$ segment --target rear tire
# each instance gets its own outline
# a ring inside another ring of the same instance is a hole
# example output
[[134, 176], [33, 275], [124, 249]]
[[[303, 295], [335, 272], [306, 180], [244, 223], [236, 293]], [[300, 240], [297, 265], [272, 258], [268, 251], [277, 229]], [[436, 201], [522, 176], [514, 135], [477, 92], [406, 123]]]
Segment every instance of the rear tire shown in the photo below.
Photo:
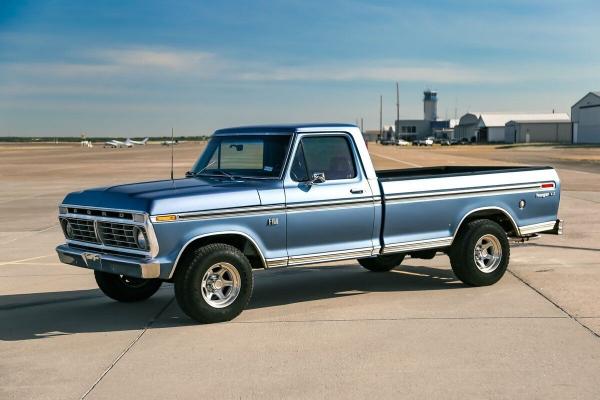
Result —
[[464, 283], [471, 286], [483, 286], [492, 285], [502, 278], [508, 266], [510, 254], [510, 247], [506, 233], [500, 225], [493, 221], [485, 219], [480, 219], [468, 223], [458, 234], [449, 252], [451, 264], [454, 274]]
[[359, 264], [370, 271], [375, 272], [386, 272], [391, 270], [395, 267], [399, 266], [402, 262], [405, 256], [404, 254], [391, 254], [387, 255], [380, 255], [376, 257], [358, 259]]
[[229, 321], [239, 315], [247, 305], [251, 297], [253, 286], [253, 277], [251, 264], [245, 255], [239, 250], [231, 245], [217, 243], [204, 246], [197, 249], [178, 266], [175, 278], [175, 297], [182, 311], [191, 318], [202, 323], [212, 323]]
[[150, 279], [132, 278], [121, 275], [112, 274], [100, 271], [94, 271], [95, 280], [103, 293], [114, 300], [122, 302], [136, 302], [148, 299], [158, 291], [163, 281], [155, 279]]

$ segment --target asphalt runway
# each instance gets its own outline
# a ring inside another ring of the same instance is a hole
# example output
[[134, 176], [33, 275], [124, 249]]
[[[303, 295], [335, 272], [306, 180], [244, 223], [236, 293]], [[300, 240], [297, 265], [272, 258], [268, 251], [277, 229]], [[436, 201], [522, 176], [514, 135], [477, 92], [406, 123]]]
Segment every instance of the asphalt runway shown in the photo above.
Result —
[[[104, 297], [96, 286], [91, 271], [59, 264], [53, 248], [63, 240], [57, 221], [57, 207], [66, 192], [97, 186], [170, 177], [170, 148], [152, 144], [131, 149], [90, 149], [60, 145], [0, 145], [0, 363], [0, 399], [69, 399], [262, 398], [413, 398], [476, 399], [487, 398], [600, 399], [600, 193], [600, 148], [526, 147], [499, 149], [489, 146], [414, 148], [386, 147], [370, 144], [369, 148], [378, 169], [441, 165], [541, 164], [557, 166], [563, 185], [560, 214], [565, 221], [565, 234], [512, 247], [509, 271], [497, 285], [472, 289], [456, 280], [444, 255], [428, 260], [409, 259], [388, 274], [369, 273], [353, 261], [255, 272], [255, 292], [249, 308], [232, 322], [212, 325], [196, 325], [181, 312], [173, 298], [173, 286], [165, 284], [156, 296], [140, 304], [121, 304]], [[190, 142], [175, 147], [175, 176], [184, 176], [204, 146]]]

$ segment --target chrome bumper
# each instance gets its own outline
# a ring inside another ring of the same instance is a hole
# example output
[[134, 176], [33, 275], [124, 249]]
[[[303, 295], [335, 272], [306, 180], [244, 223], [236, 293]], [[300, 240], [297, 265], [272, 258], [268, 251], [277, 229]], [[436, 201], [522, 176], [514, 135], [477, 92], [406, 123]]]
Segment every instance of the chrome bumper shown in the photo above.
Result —
[[77, 249], [64, 244], [56, 248], [59, 258], [62, 263], [84, 268], [132, 277], [148, 279], [158, 278], [160, 274], [160, 264], [149, 260], [99, 253], [92, 250]]

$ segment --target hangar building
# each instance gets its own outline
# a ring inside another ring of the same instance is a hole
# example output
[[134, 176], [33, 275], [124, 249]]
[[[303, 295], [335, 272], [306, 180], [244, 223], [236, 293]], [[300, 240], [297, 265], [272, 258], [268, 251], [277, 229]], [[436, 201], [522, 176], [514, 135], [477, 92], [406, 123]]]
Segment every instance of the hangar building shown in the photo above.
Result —
[[569, 118], [567, 114], [563, 113], [538, 113], [534, 114], [516, 113], [495, 113], [491, 112], [475, 113], [471, 112], [464, 115], [460, 118], [459, 124], [455, 128], [455, 138], [459, 140], [465, 138], [470, 140], [474, 137], [477, 142], [484, 143], [505, 142], [506, 138], [505, 128], [507, 123], [511, 121], [526, 121], [530, 124], [552, 121], [564, 121]]
[[573, 143], [600, 143], [600, 91], [589, 93], [571, 107], [571, 117], [573, 124]]
[[526, 119], [512, 120], [507, 123], [505, 127], [505, 143], [572, 143], [572, 127], [570, 117], [566, 114], [559, 114], [564, 116], [562, 119], [538, 120], [530, 120]]

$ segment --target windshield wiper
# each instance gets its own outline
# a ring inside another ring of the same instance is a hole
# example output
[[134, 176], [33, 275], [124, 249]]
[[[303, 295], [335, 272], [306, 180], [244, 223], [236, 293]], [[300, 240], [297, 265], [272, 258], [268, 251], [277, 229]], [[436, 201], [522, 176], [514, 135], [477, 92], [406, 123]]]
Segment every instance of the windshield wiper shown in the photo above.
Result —
[[216, 172], [220, 173], [225, 176], [231, 179], [232, 180], [236, 180], [236, 176], [233, 175], [223, 170], [219, 169], [215, 169], [214, 172]]
[[[192, 171], [188, 171], [185, 176], [209, 176], [213, 175], [214, 177], [214, 174], [210, 173], [204, 173], [204, 171], [213, 165], [217, 162], [217, 160], [213, 160], [213, 161], [209, 163], [205, 166], [199, 171], [198, 172]], [[231, 180], [235, 180], [236, 178], [235, 176], [227, 172], [220, 169], [215, 169], [214, 172], [217, 172], [231, 179]]]

